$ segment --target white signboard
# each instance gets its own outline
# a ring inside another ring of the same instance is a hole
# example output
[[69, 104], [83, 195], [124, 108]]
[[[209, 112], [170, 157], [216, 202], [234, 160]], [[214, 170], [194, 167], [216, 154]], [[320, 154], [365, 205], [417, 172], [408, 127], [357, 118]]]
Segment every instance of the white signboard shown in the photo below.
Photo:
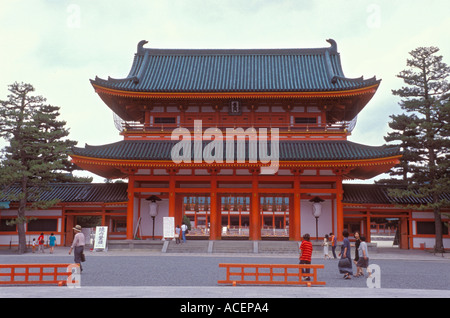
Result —
[[101, 249], [106, 249], [107, 235], [108, 231], [108, 227], [106, 226], [97, 226], [96, 229], [94, 244], [94, 250]]
[[172, 238], [172, 240], [175, 236], [175, 232], [174, 217], [163, 217], [163, 238]]

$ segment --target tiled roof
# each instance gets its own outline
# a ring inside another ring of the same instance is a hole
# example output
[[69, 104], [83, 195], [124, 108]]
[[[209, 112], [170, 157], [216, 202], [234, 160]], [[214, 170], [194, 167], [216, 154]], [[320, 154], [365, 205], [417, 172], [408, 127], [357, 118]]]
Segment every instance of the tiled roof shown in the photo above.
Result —
[[332, 46], [324, 48], [300, 49], [191, 49], [152, 49], [142, 48], [148, 41], [140, 41], [131, 69], [127, 77], [122, 79], [109, 78], [105, 80], [97, 77], [91, 83], [99, 86], [122, 91], [145, 92], [273, 92], [281, 91], [290, 92], [336, 91], [349, 90], [367, 87], [381, 82], [374, 77], [369, 79], [357, 78], [346, 78], [343, 72], [335, 40], [327, 40]]
[[[312, 161], [335, 160], [348, 160], [371, 159], [385, 158], [400, 155], [399, 147], [381, 146], [377, 147], [364, 145], [348, 141], [304, 141], [300, 140], [292, 141], [279, 141], [279, 161]], [[179, 141], [161, 140], [123, 140], [115, 143], [99, 146], [93, 146], [87, 145], [83, 148], [75, 147], [72, 154], [80, 156], [95, 158], [126, 160], [172, 160], [171, 155], [172, 147]], [[191, 159], [194, 159], [194, 148], [193, 143], [191, 147], [192, 153]], [[248, 160], [248, 141], [246, 144], [246, 160]], [[202, 149], [209, 143], [204, 141]], [[224, 148], [223, 154], [225, 157], [226, 153]], [[226, 147], [225, 141], [223, 146]]]
[[[41, 200], [50, 200], [57, 199], [63, 202], [124, 202], [128, 201], [127, 193], [128, 183], [60, 183], [50, 185], [50, 190], [45, 190], [41, 192]], [[388, 187], [374, 184], [349, 184], [345, 183], [343, 186], [344, 193], [343, 198], [343, 203], [360, 204], [392, 204], [396, 203], [401, 204], [417, 204], [429, 203], [431, 199], [425, 198], [415, 198], [411, 196], [402, 199], [390, 197], [388, 193]], [[18, 193], [19, 187], [11, 187], [8, 191], [0, 192], [0, 202], [8, 201], [7, 194], [11, 192]], [[441, 196], [445, 199], [450, 201], [450, 193]]]
[[[386, 204], [415, 205], [423, 204], [432, 203], [432, 198], [430, 197], [420, 198], [412, 196], [412, 195], [401, 198], [395, 198], [389, 195], [389, 187], [384, 185], [368, 184], [343, 184], [344, 193], [343, 200], [344, 203], [361, 204]], [[450, 193], [446, 193], [440, 198], [450, 201]]]
[[[127, 195], [127, 183], [56, 183], [50, 185], [48, 190], [40, 191], [37, 189], [32, 188], [32, 193], [39, 193], [39, 198], [35, 195], [30, 198], [30, 201], [36, 201], [40, 200], [44, 201], [57, 199], [62, 202], [124, 202], [128, 200]], [[9, 201], [8, 195], [20, 193], [20, 188], [13, 186], [4, 191], [0, 191], [0, 202], [5, 201]]]

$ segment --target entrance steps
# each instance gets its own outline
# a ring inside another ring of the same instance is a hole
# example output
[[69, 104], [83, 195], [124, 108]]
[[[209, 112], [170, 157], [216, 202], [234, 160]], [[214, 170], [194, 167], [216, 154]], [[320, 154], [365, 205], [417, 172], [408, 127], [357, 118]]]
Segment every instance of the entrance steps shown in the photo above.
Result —
[[294, 241], [260, 241], [238, 240], [219, 240], [215, 241], [205, 240], [187, 240], [187, 242], [183, 244], [177, 244], [173, 241], [167, 241], [165, 244], [165, 249], [163, 248], [162, 252], [171, 253], [199, 253], [222, 254], [234, 254], [238, 253], [249, 254], [285, 254], [298, 255], [299, 252], [298, 247], [298, 242]]
[[299, 254], [299, 243], [296, 241], [260, 241], [259, 244], [259, 253], [268, 254]]
[[215, 253], [253, 253], [255, 252], [254, 248], [254, 243], [255, 242], [246, 240], [247, 241], [229, 240], [220, 240], [216, 241], [212, 241], [213, 245], [212, 252]]
[[242, 241], [236, 240], [220, 240], [216, 241], [204, 240], [187, 240], [187, 242], [183, 244], [175, 244], [175, 242], [171, 241], [168, 242], [167, 253], [215, 253], [219, 254], [234, 253], [258, 253], [258, 242], [251, 241], [247, 240]]
[[[218, 240], [214, 241], [208, 240], [189, 240], [185, 243], [177, 245], [175, 241], [169, 240], [165, 241], [157, 240], [114, 240], [108, 241], [108, 249], [113, 250], [124, 250], [135, 251], [137, 250], [146, 251], [168, 253], [197, 253], [220, 254], [234, 254], [238, 253], [247, 254], [274, 254], [295, 255], [299, 255], [299, 246], [300, 242], [294, 241], [275, 241], [263, 240], [259, 241], [241, 240]], [[315, 254], [319, 253], [322, 255], [323, 248], [320, 241], [311, 240]], [[377, 252], [377, 243], [368, 243], [369, 252]], [[339, 241], [336, 253], [340, 253], [340, 247], [341, 243]], [[331, 247], [329, 247], [329, 253], [331, 256]], [[354, 252], [354, 247], [352, 247], [352, 255]]]
[[126, 240], [108, 240], [108, 250], [127, 250], [134, 251], [134, 250], [151, 251], [160, 252], [163, 246], [163, 242], [160, 240], [130, 240], [124, 239]]
[[164, 242], [164, 246], [162, 252], [171, 253], [207, 253], [208, 249], [209, 241], [205, 240], [189, 240], [188, 239], [186, 243], [182, 243], [176, 244], [176, 242], [174, 241], [170, 240]]

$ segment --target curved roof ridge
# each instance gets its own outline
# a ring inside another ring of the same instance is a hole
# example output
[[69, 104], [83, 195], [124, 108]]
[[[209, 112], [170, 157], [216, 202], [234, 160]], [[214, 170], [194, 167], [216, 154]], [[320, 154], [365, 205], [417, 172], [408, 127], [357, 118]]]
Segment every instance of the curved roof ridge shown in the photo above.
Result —
[[310, 48], [260, 48], [256, 49], [244, 48], [214, 48], [210, 49], [206, 48], [197, 49], [185, 48], [144, 48], [143, 46], [149, 42], [144, 40], [138, 42], [137, 55], [142, 55], [146, 54], [155, 55], [300, 55], [323, 54], [328, 51], [331, 54], [338, 54], [336, 41], [332, 39], [327, 40], [331, 45], [330, 47]]

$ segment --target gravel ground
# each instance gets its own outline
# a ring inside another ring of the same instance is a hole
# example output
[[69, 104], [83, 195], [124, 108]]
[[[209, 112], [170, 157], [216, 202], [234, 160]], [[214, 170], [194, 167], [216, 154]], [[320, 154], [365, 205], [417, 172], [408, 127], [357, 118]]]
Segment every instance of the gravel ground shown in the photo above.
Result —
[[[184, 254], [172, 255], [157, 254], [121, 255], [114, 254], [94, 255], [87, 253], [87, 260], [83, 265], [84, 270], [81, 277], [81, 286], [218, 286], [217, 281], [225, 278], [225, 269], [217, 267], [219, 263], [250, 263], [273, 264], [298, 264], [298, 257], [274, 256], [238, 256], [188, 255]], [[379, 265], [381, 270], [381, 287], [397, 289], [450, 290], [450, 263], [448, 259], [435, 258], [430, 260], [386, 259], [374, 259], [369, 263]], [[321, 258], [313, 258], [312, 264], [325, 264], [325, 268], [319, 271], [318, 280], [326, 282], [326, 287], [333, 287], [362, 288], [366, 287], [366, 279], [361, 277], [348, 280], [343, 279], [337, 268], [337, 259], [325, 260]], [[47, 263], [73, 263], [73, 256], [65, 255], [48, 255], [25, 254], [23, 255], [0, 255], [0, 263], [6, 264]]]

